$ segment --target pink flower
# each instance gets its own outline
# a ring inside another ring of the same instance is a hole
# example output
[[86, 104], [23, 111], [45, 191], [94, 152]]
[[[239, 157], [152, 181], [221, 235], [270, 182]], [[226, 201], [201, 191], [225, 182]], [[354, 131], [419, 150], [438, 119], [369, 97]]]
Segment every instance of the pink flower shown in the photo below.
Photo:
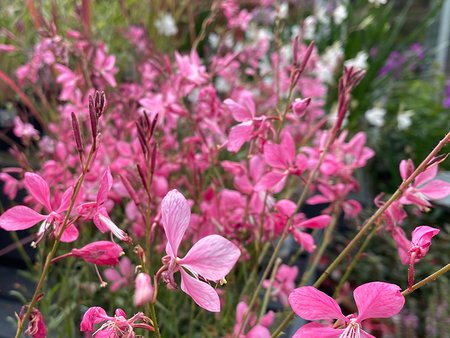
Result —
[[115, 55], [107, 55], [105, 46], [102, 44], [97, 47], [93, 64], [94, 68], [93, 71], [96, 76], [101, 77], [112, 87], [116, 87], [117, 84], [114, 76], [119, 71], [115, 66]]
[[92, 219], [94, 223], [101, 232], [104, 233], [109, 230], [119, 239], [125, 242], [131, 241], [127, 234], [113, 223], [108, 214], [105, 205], [108, 198], [108, 194], [112, 187], [113, 181], [109, 167], [104, 173], [98, 190], [95, 202], [89, 202], [79, 205], [77, 209], [80, 215], [85, 219]]
[[270, 190], [276, 193], [282, 190], [285, 184], [287, 178], [290, 174], [300, 176], [307, 166], [307, 160], [305, 156], [300, 154], [296, 156], [295, 143], [290, 133], [289, 132], [285, 132], [282, 137], [280, 144], [267, 143], [264, 147], [264, 157], [267, 164], [271, 166], [273, 170], [263, 176], [254, 189], [258, 191]]
[[47, 331], [46, 326], [44, 322], [43, 317], [39, 310], [35, 308], [33, 308], [30, 315], [27, 329], [25, 332], [27, 335], [33, 338], [46, 338], [47, 336]]
[[[270, 338], [271, 336], [270, 331], [267, 329], [273, 324], [274, 318], [274, 313], [271, 311], [261, 317], [260, 321], [258, 323], [255, 314], [250, 314], [247, 323], [251, 328], [246, 334], [242, 332], [239, 338]], [[236, 323], [234, 327], [234, 337], [236, 337], [241, 327], [243, 318], [245, 314], [248, 310], [248, 305], [244, 302], [240, 302], [237, 306], [236, 313]]]
[[139, 273], [136, 277], [135, 281], [135, 285], [134, 302], [136, 306], [141, 306], [145, 304], [150, 301], [153, 295], [153, 288], [151, 283], [151, 279], [149, 275], [145, 273]]
[[[295, 286], [295, 280], [297, 276], [298, 272], [298, 268], [296, 266], [290, 267], [288, 265], [282, 264], [279, 268], [276, 274], [275, 279], [271, 287], [271, 295], [279, 298], [283, 306], [288, 306], [288, 298], [290, 293], [294, 290]], [[262, 283], [264, 288], [268, 288], [270, 284], [270, 280], [266, 280]]]
[[168, 269], [163, 275], [164, 281], [172, 288], [176, 288], [176, 284], [172, 275], [179, 270], [181, 274], [181, 289], [190, 296], [201, 307], [212, 312], [220, 312], [220, 302], [219, 297], [214, 288], [204, 281], [210, 280], [216, 282], [224, 279], [230, 271], [240, 256], [240, 250], [231, 242], [219, 235], [213, 235], [207, 236], [199, 240], [188, 252], [183, 259], [178, 257], [178, 248], [189, 225], [190, 217], [190, 207], [183, 195], [176, 190], [171, 190], [164, 198], [161, 204], [161, 216], [162, 222], [168, 242], [166, 246], [166, 250], [167, 256], [163, 257], [163, 262]]
[[39, 132], [34, 128], [32, 124], [24, 122], [23, 123], [19, 116], [14, 119], [14, 132], [15, 136], [25, 141], [23, 142], [28, 142], [33, 139], [34, 140], [38, 140], [39, 138]]
[[265, 116], [256, 117], [256, 110], [254, 101], [251, 93], [247, 91], [243, 91], [240, 96], [238, 102], [231, 99], [227, 99], [223, 102], [231, 112], [235, 120], [241, 123], [232, 127], [230, 131], [228, 139], [227, 150], [231, 152], [238, 152], [243, 145], [245, 143], [252, 139], [255, 135], [253, 133], [254, 129], [261, 127], [262, 123], [266, 120]]
[[311, 98], [300, 99], [298, 98], [296, 99], [295, 99], [292, 105], [292, 109], [294, 113], [298, 116], [302, 116], [305, 114], [306, 110], [307, 109], [311, 102]]
[[335, 300], [324, 293], [311, 286], [302, 287], [294, 290], [289, 297], [289, 302], [294, 312], [303, 319], [312, 321], [319, 320], [326, 320], [339, 319], [332, 327], [316, 323], [310, 323], [303, 326], [294, 334], [293, 338], [314, 337], [344, 338], [363, 337], [374, 337], [362, 329], [362, 322], [367, 319], [372, 318], [388, 318], [393, 316], [400, 312], [404, 305], [405, 300], [398, 286], [393, 284], [381, 282], [370, 282], [362, 285], [356, 288], [353, 293], [358, 310], [358, 314], [346, 316], [343, 315], [339, 306]]
[[431, 244], [431, 239], [438, 234], [441, 230], [427, 226], [420, 226], [415, 228], [412, 234], [412, 241], [408, 241], [402, 229], [398, 227], [394, 228], [392, 234], [395, 241], [396, 241], [399, 255], [403, 264], [409, 264], [408, 280], [409, 288], [412, 287], [414, 280], [414, 264], [420, 261], [427, 253]]
[[109, 268], [104, 271], [105, 278], [111, 283], [110, 288], [111, 292], [115, 292], [122, 287], [127, 285], [134, 273], [134, 267], [128, 257], [123, 257], [120, 261], [118, 267], [119, 271], [113, 268]]
[[[58, 230], [63, 220], [62, 212], [66, 211], [69, 207], [73, 191], [72, 186], [65, 191], [57, 208], [53, 207], [50, 201], [50, 189], [46, 181], [40, 175], [33, 173], [25, 173], [24, 184], [33, 198], [37, 202], [44, 207], [48, 214], [43, 215], [28, 207], [21, 205], [10, 208], [0, 216], [0, 227], [8, 231], [14, 231], [27, 229], [39, 222], [43, 220], [37, 234], [40, 238], [53, 223]], [[63, 242], [75, 241], [78, 236], [78, 231], [72, 223], [65, 230], [61, 238]]]
[[131, 338], [135, 337], [134, 329], [139, 328], [151, 331], [154, 331], [153, 325], [150, 319], [140, 312], [128, 319], [127, 320], [125, 312], [121, 309], [116, 309], [114, 317], [108, 316], [103, 308], [99, 307], [90, 307], [85, 313], [80, 325], [80, 331], [90, 333], [94, 332], [94, 326], [97, 324], [103, 323], [101, 327], [91, 336], [101, 338], [118, 338], [127, 337]]
[[55, 67], [59, 74], [56, 81], [62, 85], [62, 89], [60, 94], [59, 99], [64, 101], [67, 100], [76, 101], [76, 97], [75, 93], [78, 88], [79, 83], [82, 79], [81, 75], [77, 74], [67, 67], [61, 64], [57, 64], [53, 67]]
[[[441, 180], [435, 179], [438, 172], [438, 168], [437, 164], [434, 164], [416, 177], [413, 183], [403, 194], [399, 201], [403, 204], [413, 204], [417, 206], [422, 210], [427, 210], [425, 209], [431, 206], [428, 200], [435, 200], [444, 198], [450, 194], [450, 183]], [[406, 180], [410, 175], [414, 169], [414, 166], [411, 160], [403, 160], [400, 164], [400, 173], [403, 180]]]
[[11, 200], [12, 200], [16, 197], [17, 193], [18, 190], [21, 185], [20, 181], [16, 179], [12, 176], [6, 172], [2, 172], [1, 174], [0, 172], [0, 180], [4, 182], [3, 193]]
[[119, 262], [119, 257], [124, 254], [121, 246], [113, 242], [107, 241], [97, 241], [89, 244], [79, 249], [75, 248], [71, 250], [71, 252], [65, 254], [57, 257], [52, 260], [53, 263], [63, 258], [72, 256], [80, 258], [84, 260], [89, 263], [97, 265], [117, 265]]
[[179, 74], [184, 78], [192, 83], [196, 85], [200, 85], [204, 83], [208, 80], [208, 76], [205, 66], [201, 65], [200, 59], [196, 51], [192, 49], [190, 56], [185, 55], [181, 55], [177, 52], [175, 52], [175, 59], [179, 70]]

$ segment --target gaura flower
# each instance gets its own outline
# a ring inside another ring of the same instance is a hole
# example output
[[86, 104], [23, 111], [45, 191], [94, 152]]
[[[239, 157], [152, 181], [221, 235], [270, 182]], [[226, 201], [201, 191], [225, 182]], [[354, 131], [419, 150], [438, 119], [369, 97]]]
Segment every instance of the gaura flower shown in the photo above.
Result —
[[119, 257], [124, 254], [121, 246], [113, 242], [107, 241], [97, 241], [88, 244], [80, 249], [75, 248], [71, 250], [71, 252], [65, 254], [57, 257], [52, 260], [53, 263], [63, 258], [72, 256], [83, 259], [85, 261], [97, 265], [117, 265], [119, 262]]
[[404, 305], [405, 300], [400, 291], [400, 287], [393, 284], [381, 282], [370, 282], [362, 285], [356, 288], [353, 294], [358, 310], [358, 314], [346, 316], [343, 315], [339, 306], [335, 300], [329, 296], [313, 287], [308, 286], [295, 289], [289, 296], [289, 302], [294, 312], [303, 319], [312, 321], [317, 320], [328, 320], [339, 319], [332, 327], [323, 325], [318, 323], [310, 323], [303, 326], [294, 334], [293, 338], [320, 337], [325, 338], [376, 338], [362, 329], [362, 322], [367, 319], [372, 318], [388, 318], [393, 316], [400, 312]]
[[[84, 314], [80, 327], [80, 331], [84, 332], [93, 333], [91, 337], [102, 338], [121, 338], [123, 337], [132, 338], [136, 337], [134, 330], [136, 327], [150, 331], [154, 331], [153, 325], [152, 321], [141, 312], [137, 313], [127, 320], [125, 312], [121, 309], [116, 309], [114, 317], [108, 316], [103, 308], [99, 307], [91, 307]], [[101, 327], [94, 332], [94, 325], [103, 323]]]
[[[37, 202], [49, 213], [47, 214], [41, 214], [26, 206], [21, 205], [10, 208], [0, 216], [0, 227], [7, 231], [14, 231], [27, 229], [42, 221], [42, 222], [37, 234], [39, 239], [43, 236], [46, 230], [53, 224], [55, 229], [59, 229], [62, 224], [64, 217], [62, 213], [68, 210], [72, 196], [73, 188], [69, 187], [62, 196], [58, 207], [54, 206], [50, 199], [50, 188], [46, 181], [38, 174], [28, 172], [25, 173], [24, 184], [32, 197]], [[66, 242], [75, 241], [78, 237], [78, 230], [73, 224], [69, 224], [62, 235], [61, 241]]]
[[163, 279], [167, 284], [169, 288], [177, 288], [173, 275], [178, 270], [181, 275], [181, 289], [186, 293], [201, 307], [212, 312], [220, 312], [220, 302], [218, 294], [213, 287], [208, 284], [208, 280], [216, 282], [223, 280], [230, 271], [240, 256], [240, 251], [233, 243], [221, 236], [217, 235], [210, 235], [203, 238], [196, 242], [183, 259], [178, 257], [178, 250], [181, 242], [190, 222], [190, 207], [183, 195], [176, 190], [171, 190], [164, 198], [161, 205], [161, 212], [162, 222], [168, 242], [167, 241], [166, 250], [167, 255], [163, 259], [163, 263], [167, 270], [163, 274]]

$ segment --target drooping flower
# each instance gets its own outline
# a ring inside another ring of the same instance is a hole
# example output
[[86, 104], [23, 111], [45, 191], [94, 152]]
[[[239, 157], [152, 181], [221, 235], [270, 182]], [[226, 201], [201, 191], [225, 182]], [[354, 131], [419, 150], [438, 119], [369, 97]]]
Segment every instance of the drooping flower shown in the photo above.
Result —
[[428, 251], [431, 244], [431, 239], [438, 234], [441, 230], [427, 226], [420, 226], [415, 228], [412, 234], [412, 239], [410, 242], [406, 237], [404, 231], [398, 227], [394, 228], [392, 232], [393, 237], [397, 244], [398, 252], [401, 260], [403, 264], [409, 264], [408, 279], [409, 288], [412, 287], [414, 280], [414, 265], [424, 257]]
[[[0, 216], [0, 227], [7, 231], [14, 231], [27, 229], [42, 221], [42, 223], [37, 234], [39, 239], [42, 237], [47, 229], [53, 224], [55, 229], [59, 229], [64, 219], [62, 213], [68, 209], [72, 198], [73, 188], [69, 187], [62, 196], [58, 207], [54, 207], [50, 200], [50, 189], [46, 181], [39, 174], [29, 173], [25, 173], [24, 184], [30, 194], [49, 214], [41, 214], [26, 206], [21, 205], [10, 208]], [[78, 230], [73, 224], [69, 224], [62, 235], [61, 241], [66, 242], [75, 241], [78, 237]]]
[[[80, 325], [80, 331], [89, 333], [93, 333], [92, 337], [105, 338], [120, 338], [127, 337], [131, 338], [135, 337], [134, 329], [137, 328], [144, 329], [150, 331], [154, 331], [153, 325], [152, 321], [141, 312], [137, 313], [129, 319], [126, 318], [126, 313], [121, 309], [116, 309], [115, 314], [113, 317], [107, 315], [104, 309], [100, 307], [90, 307], [85, 313]], [[103, 323], [100, 328], [95, 331], [94, 325]]]
[[33, 308], [30, 314], [28, 326], [26, 331], [25, 332], [27, 335], [33, 338], [46, 338], [47, 336], [47, 329], [43, 319], [43, 317], [41, 313], [38, 309], [34, 308]]
[[230, 271], [240, 256], [240, 251], [234, 244], [223, 237], [218, 235], [211, 235], [204, 237], [194, 244], [183, 259], [178, 257], [178, 250], [181, 242], [189, 225], [190, 217], [190, 207], [183, 195], [176, 190], [171, 190], [164, 198], [161, 204], [161, 218], [167, 239], [166, 251], [167, 255], [163, 258], [163, 262], [167, 269], [163, 274], [163, 278], [170, 288], [177, 288], [173, 275], [178, 270], [181, 275], [181, 289], [190, 296], [198, 305], [211, 312], [220, 312], [220, 302], [218, 294], [212, 286], [207, 282], [208, 280], [216, 282], [223, 280]]
[[400, 291], [400, 287], [393, 284], [381, 282], [370, 282], [362, 285], [356, 288], [353, 293], [358, 311], [357, 315], [344, 316], [339, 306], [335, 300], [329, 296], [313, 287], [309, 286], [298, 288], [293, 291], [289, 297], [289, 302], [294, 312], [303, 319], [312, 321], [321, 320], [328, 320], [339, 319], [332, 327], [323, 325], [318, 323], [310, 323], [303, 326], [294, 334], [293, 338], [319, 337], [336, 338], [351, 338], [358, 337], [373, 338], [375, 337], [363, 330], [362, 325], [363, 321], [370, 318], [388, 318], [393, 316], [400, 312], [404, 305], [405, 300]]
[[98, 241], [87, 244], [83, 247], [79, 249], [75, 248], [71, 250], [71, 252], [65, 254], [57, 257], [52, 260], [52, 262], [58, 261], [63, 258], [72, 256], [80, 258], [90, 263], [97, 265], [117, 265], [119, 262], [119, 258], [123, 253], [122, 248], [117, 244], [113, 242], [107, 241]]

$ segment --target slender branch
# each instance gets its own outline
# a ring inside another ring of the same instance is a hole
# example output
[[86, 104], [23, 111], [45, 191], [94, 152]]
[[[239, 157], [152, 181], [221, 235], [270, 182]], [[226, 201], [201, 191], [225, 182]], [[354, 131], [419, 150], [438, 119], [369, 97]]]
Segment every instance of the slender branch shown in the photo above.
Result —
[[419, 282], [413, 285], [412, 287], [402, 291], [402, 295], [404, 296], [408, 295], [416, 290], [429, 283], [435, 280], [446, 273], [446, 272], [450, 271], [450, 263], [449, 263], [431, 275], [427, 277]]

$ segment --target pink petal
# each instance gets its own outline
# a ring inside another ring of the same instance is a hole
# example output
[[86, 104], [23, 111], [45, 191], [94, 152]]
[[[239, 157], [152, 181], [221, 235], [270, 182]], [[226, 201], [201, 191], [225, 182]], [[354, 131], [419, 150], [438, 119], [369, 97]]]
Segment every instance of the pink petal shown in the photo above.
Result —
[[1, 228], [7, 231], [12, 231], [28, 229], [37, 223], [44, 220], [47, 216], [38, 213], [32, 209], [25, 206], [16, 206], [9, 209], [0, 216], [0, 228]]
[[402, 160], [399, 167], [400, 169], [400, 174], [402, 179], [405, 180], [411, 175], [414, 170], [414, 165], [411, 159], [407, 159], [409, 160]]
[[227, 99], [223, 102], [231, 112], [235, 120], [239, 122], [243, 122], [247, 121], [252, 120], [253, 117], [248, 109], [240, 104], [231, 99]]
[[310, 253], [314, 252], [314, 251], [316, 247], [314, 241], [314, 239], [311, 234], [307, 233], [297, 230], [295, 230], [293, 234], [294, 238], [298, 244], [299, 243], [304, 249], [304, 250]]
[[278, 144], [266, 143], [264, 147], [264, 158], [267, 164], [271, 166], [272, 167], [280, 169], [286, 169], [289, 167], [289, 163], [287, 155], [284, 149], [279, 145]]
[[116, 270], [112, 268], [109, 268], [105, 270], [104, 273], [103, 273], [106, 279], [111, 282], [115, 281], [119, 281], [122, 277], [117, 270]]
[[108, 193], [110, 190], [112, 186], [113, 182], [112, 176], [109, 167], [104, 173], [102, 177], [101, 181], [97, 195], [97, 203], [100, 204], [106, 201], [108, 197]]
[[250, 115], [252, 119], [255, 115], [256, 111], [252, 93], [248, 91], [244, 91], [241, 95], [240, 100], [241, 104], [250, 112]]
[[294, 334], [292, 338], [310, 338], [314, 337], [321, 338], [339, 338], [344, 331], [344, 329], [336, 329], [317, 323], [311, 323], [304, 325]]
[[204, 282], [198, 280], [192, 277], [182, 269], [180, 269], [181, 275], [181, 289], [187, 294], [194, 300], [196, 304], [208, 311], [215, 312], [220, 312], [220, 300], [218, 295], [216, 291], [208, 284]]
[[90, 307], [85, 313], [81, 322], [80, 326], [80, 330], [83, 332], [92, 332], [94, 329], [94, 325], [102, 322], [108, 319], [109, 318], [106, 313], [104, 309], [100, 307]]
[[50, 192], [49, 187], [47, 183], [40, 175], [34, 173], [26, 172], [25, 175], [24, 182], [25, 186], [36, 201], [43, 205], [48, 211], [52, 211], [50, 200]]
[[433, 165], [427, 169], [423, 172], [419, 174], [416, 178], [414, 182], [414, 186], [418, 187], [435, 178], [438, 172], [438, 167], [437, 165]]
[[319, 195], [316, 195], [311, 197], [305, 202], [308, 204], [314, 205], [317, 204], [322, 204], [329, 203], [330, 201], [330, 200], [323, 196]]
[[289, 302], [293, 310], [297, 315], [306, 320], [337, 319], [341, 319], [346, 322], [349, 320], [343, 315], [339, 306], [335, 300], [329, 296], [313, 287], [309, 286], [305, 286], [294, 290], [289, 296]]
[[405, 301], [404, 296], [401, 294], [401, 290], [399, 286], [393, 284], [381, 282], [370, 282], [372, 283], [367, 283], [360, 286], [355, 289], [353, 294], [358, 310], [358, 323], [369, 318], [387, 318], [396, 315], [403, 308]]
[[228, 139], [227, 150], [231, 152], [238, 152], [244, 143], [250, 140], [252, 136], [253, 126], [252, 120], [247, 122], [244, 122], [235, 126], [231, 128], [230, 133]]
[[64, 231], [61, 237], [61, 241], [66, 243], [75, 241], [78, 237], [79, 236], [79, 232], [75, 225], [71, 224], [64, 230]]
[[271, 334], [269, 330], [265, 327], [261, 325], [257, 325], [251, 329], [247, 334], [245, 337], [248, 338], [270, 338], [271, 336]]
[[300, 223], [299, 226], [307, 228], [314, 228], [318, 229], [326, 227], [330, 223], [331, 219], [332, 218], [328, 215], [321, 215], [309, 219], [305, 221]]
[[168, 192], [161, 203], [161, 213], [162, 221], [166, 236], [169, 244], [166, 247], [166, 254], [176, 257], [178, 252], [178, 248], [189, 224], [191, 211], [188, 203], [184, 196], [175, 189]]
[[276, 208], [283, 214], [289, 217], [293, 215], [297, 209], [297, 205], [293, 201], [285, 199], [281, 200], [276, 203]]
[[277, 193], [282, 190], [285, 184], [287, 176], [284, 172], [281, 172], [276, 170], [271, 172], [270, 172], [263, 176], [260, 180], [255, 187], [255, 191], [262, 191], [269, 190], [275, 193]]
[[107, 213], [105, 208], [103, 207], [101, 208], [100, 208], [94, 216], [93, 219], [93, 221], [95, 225], [100, 231], [100, 232], [104, 233], [111, 229], [100, 219], [99, 214], [101, 214], [106, 218], [110, 220], [109, 216]]
[[419, 191], [423, 194], [430, 199], [441, 199], [447, 197], [450, 193], [450, 183], [444, 181], [438, 180], [434, 180], [419, 188], [418, 187], [418, 191]]
[[412, 233], [412, 239], [411, 241], [413, 245], [416, 245], [425, 248], [429, 247], [431, 245], [431, 241], [432, 237], [436, 236], [440, 231], [440, 230], [432, 227], [426, 226], [418, 226], [420, 227], [416, 227]]
[[286, 131], [283, 135], [281, 140], [281, 144], [280, 145], [283, 152], [288, 165], [294, 163], [296, 150], [295, 149], [295, 143], [290, 133]]
[[69, 187], [64, 193], [61, 199], [60, 205], [56, 212], [59, 213], [68, 210], [72, 198], [73, 192], [73, 187]]
[[178, 261], [178, 264], [196, 273], [209, 280], [218, 281], [225, 277], [233, 267], [241, 254], [239, 249], [233, 243], [221, 236], [217, 235], [210, 235], [199, 240], [189, 251], [184, 258]]

